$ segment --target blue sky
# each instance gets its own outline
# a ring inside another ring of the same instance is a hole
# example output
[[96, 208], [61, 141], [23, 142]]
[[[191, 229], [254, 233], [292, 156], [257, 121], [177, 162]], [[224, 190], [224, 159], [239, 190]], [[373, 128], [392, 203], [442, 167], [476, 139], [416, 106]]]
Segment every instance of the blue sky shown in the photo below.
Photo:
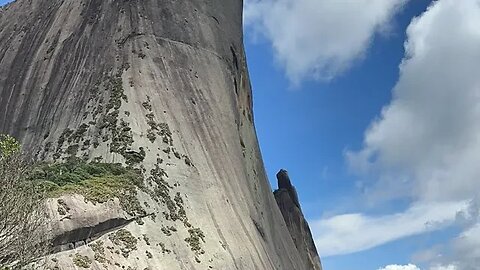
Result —
[[480, 171], [477, 151], [480, 85], [474, 70], [478, 70], [478, 60], [480, 0], [455, 1], [451, 0], [336, 1], [326, 0], [246, 0], [245, 5], [245, 42], [254, 95], [256, 126], [266, 167], [272, 186], [276, 187], [275, 174], [280, 168], [286, 168], [296, 186], [306, 215], [309, 221], [326, 270], [418, 270], [460, 270], [475, 269], [480, 263], [480, 237], [473, 237], [479, 230], [477, 204]]
[[[254, 94], [255, 110], [255, 121], [265, 164], [272, 186], [276, 187], [275, 173], [281, 168], [286, 168], [295, 184], [302, 201], [302, 206], [308, 219], [315, 220], [323, 216], [363, 210], [376, 211], [362, 206], [360, 192], [356, 186], [357, 176], [351, 174], [344, 158], [345, 148], [357, 149], [361, 147], [365, 130], [373, 118], [379, 115], [381, 108], [390, 101], [392, 89], [398, 79], [398, 66], [404, 54], [405, 31], [413, 16], [417, 16], [425, 10], [430, 1], [419, 1], [409, 5], [393, 19], [391, 32], [386, 35], [377, 35], [373, 37], [372, 45], [362, 60], [357, 62], [347, 71], [328, 81], [302, 81], [301, 86], [293, 87], [276, 60], [269, 40], [259, 36], [247, 27], [245, 45]], [[391, 263], [409, 263], [409, 255], [421, 246], [416, 244], [417, 239], [406, 239], [368, 251], [348, 255], [323, 258], [323, 268], [330, 270], [356, 270], [359, 264], [364, 269], [376, 269]], [[429, 241], [428, 237], [419, 237], [418, 241]], [[389, 206], [387, 210], [397, 210], [396, 206]], [[391, 252], [397, 249], [402, 252]]]
[[265, 164], [272, 186], [276, 187], [275, 174], [281, 168], [287, 169], [299, 193], [303, 209], [309, 221], [326, 270], [471, 270], [480, 265], [480, 180], [480, 125], [480, 80], [478, 74], [480, 58], [480, 0], [245, 0], [245, 43], [254, 95], [256, 125]]

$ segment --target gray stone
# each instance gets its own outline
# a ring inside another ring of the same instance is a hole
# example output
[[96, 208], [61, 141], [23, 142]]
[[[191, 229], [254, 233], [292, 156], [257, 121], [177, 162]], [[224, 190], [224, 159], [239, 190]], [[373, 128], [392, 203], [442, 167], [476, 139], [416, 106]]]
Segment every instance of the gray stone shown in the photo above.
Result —
[[321, 270], [322, 268], [321, 262], [315, 246], [309, 226], [303, 214], [298, 201], [298, 196], [295, 188], [291, 183], [287, 170], [282, 169], [277, 175], [278, 185], [278, 189], [273, 192], [277, 203], [281, 211], [289, 231], [289, 236], [291, 236], [294, 241], [296, 247], [304, 260], [306, 269], [310, 269]]
[[287, 191], [293, 202], [297, 207], [301, 208], [299, 201], [297, 192], [295, 187], [292, 185], [287, 171], [283, 169], [281, 169], [277, 174], [278, 185], [278, 189], [281, 190], [283, 189]]
[[[91, 269], [210, 269], [251, 269], [274, 270], [310, 269], [305, 256], [296, 247], [269, 187], [260, 153], [253, 122], [252, 97], [242, 37], [242, 0], [192, 0], [186, 1], [128, 0], [18, 0], [0, 9], [0, 132], [14, 135], [37, 160], [62, 162], [74, 156], [91, 161], [123, 163], [144, 170], [146, 191], [138, 191], [138, 200], [150, 216], [135, 222], [122, 223], [135, 217], [123, 211], [118, 199], [102, 203], [88, 202], [79, 195], [66, 195], [61, 198], [70, 208], [66, 216], [59, 215], [57, 199], [49, 201], [52, 230], [60, 251], [54, 254], [55, 262], [47, 259], [47, 267], [59, 269], [79, 269], [72, 260], [77, 254], [91, 258]], [[91, 245], [105, 245], [104, 254], [97, 255]], [[90, 243], [74, 249], [72, 242], [85, 241]], [[140, 240], [144, 235], [148, 237], [150, 245]], [[153, 255], [152, 259], [146, 257], [147, 251]]]

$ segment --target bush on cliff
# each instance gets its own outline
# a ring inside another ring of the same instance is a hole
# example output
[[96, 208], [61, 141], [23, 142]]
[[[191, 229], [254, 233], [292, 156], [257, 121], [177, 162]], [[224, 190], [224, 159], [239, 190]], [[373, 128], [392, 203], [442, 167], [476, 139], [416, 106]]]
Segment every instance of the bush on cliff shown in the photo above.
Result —
[[36, 184], [28, 180], [27, 176], [31, 168], [20, 151], [20, 145], [13, 137], [5, 135], [0, 135], [0, 269], [20, 269], [46, 253], [49, 247], [48, 240], [48, 234], [46, 228], [46, 216], [44, 210], [43, 199], [43, 195]]

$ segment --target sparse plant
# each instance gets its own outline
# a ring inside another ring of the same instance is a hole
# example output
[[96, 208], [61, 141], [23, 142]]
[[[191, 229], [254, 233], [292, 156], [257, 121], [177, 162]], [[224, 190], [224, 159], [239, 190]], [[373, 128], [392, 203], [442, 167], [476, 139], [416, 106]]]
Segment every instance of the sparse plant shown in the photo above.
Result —
[[46, 224], [47, 217], [45, 211], [44, 198], [43, 193], [39, 190], [37, 185], [28, 179], [28, 175], [31, 168], [25, 157], [21, 152], [19, 143], [13, 137], [6, 135], [0, 135], [0, 269], [20, 269], [28, 265], [47, 253], [50, 246], [48, 241], [49, 239]]
[[126, 168], [119, 164], [92, 162], [88, 163], [79, 159], [71, 159], [64, 163], [44, 164], [35, 167], [29, 178], [45, 191], [47, 196], [54, 198], [67, 194], [80, 194], [88, 201], [95, 203], [104, 203], [115, 198], [118, 198], [123, 209], [129, 214], [133, 216], [141, 216], [146, 214], [137, 198], [137, 188], [143, 188], [143, 178], [140, 171], [130, 168]]
[[73, 259], [74, 264], [79, 267], [82, 268], [90, 268], [91, 263], [92, 265], [92, 260], [88, 257], [87, 256], [83, 256], [77, 253]]

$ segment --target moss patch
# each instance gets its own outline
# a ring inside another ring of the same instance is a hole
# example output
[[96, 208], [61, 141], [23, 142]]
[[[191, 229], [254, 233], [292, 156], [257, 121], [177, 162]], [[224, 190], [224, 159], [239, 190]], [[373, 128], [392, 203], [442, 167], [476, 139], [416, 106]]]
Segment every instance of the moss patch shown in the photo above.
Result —
[[89, 257], [85, 256], [83, 256], [77, 253], [74, 257], [73, 260], [74, 264], [79, 267], [82, 268], [90, 268], [92, 261]]
[[198, 228], [193, 228], [188, 230], [189, 235], [191, 236], [187, 238], [185, 238], [185, 240], [188, 244], [193, 252], [194, 252], [198, 255], [205, 253], [202, 247], [201, 242], [205, 242], [205, 236], [202, 230]]
[[[111, 140], [110, 148], [110, 152], [119, 154], [123, 156], [127, 165], [132, 166], [142, 162], [145, 156], [144, 153], [131, 150], [134, 142], [133, 134], [129, 125], [125, 120], [120, 117], [120, 110], [123, 101], [128, 103], [128, 100], [124, 90], [122, 76], [124, 69], [126, 70], [130, 67], [127, 62], [114, 76], [108, 76], [105, 81], [101, 83], [105, 87], [105, 92], [109, 93], [108, 101], [104, 107], [100, 103], [95, 114], [101, 116], [97, 123], [98, 128], [101, 130], [103, 143]], [[129, 112], [125, 111], [125, 115], [130, 116]], [[95, 142], [93, 147], [96, 147]]]
[[138, 152], [136, 151], [125, 151], [123, 154], [126, 160], [126, 164], [130, 166], [135, 164], [140, 163], [145, 159], [146, 153], [143, 147], [140, 147]]
[[151, 244], [149, 238], [146, 234], [143, 234], [143, 240], [145, 241], [146, 245], [150, 246]]
[[128, 258], [130, 252], [137, 249], [137, 240], [131, 233], [131, 232], [125, 229], [120, 229], [114, 233], [110, 234], [109, 238], [115, 245], [120, 246], [122, 254], [125, 258]]
[[58, 209], [57, 210], [60, 215], [66, 215], [70, 209], [63, 199], [58, 199], [57, 201], [58, 205]]
[[92, 250], [95, 254], [94, 255], [94, 259], [99, 262], [102, 263], [104, 263], [108, 261], [105, 256], [105, 250], [103, 241], [99, 241], [95, 243], [93, 243], [89, 245]]
[[162, 243], [156, 244], [161, 247], [162, 251], [163, 254], [167, 253], [167, 254], [171, 253], [171, 250], [167, 249], [164, 243], [160, 242]]
[[76, 159], [66, 163], [50, 164], [45, 164], [36, 168], [31, 175], [31, 178], [40, 184], [50, 197], [59, 197], [65, 194], [79, 194], [85, 197], [86, 200], [95, 203], [103, 203], [115, 198], [118, 198], [123, 209], [129, 214], [133, 216], [146, 214], [137, 198], [137, 188], [143, 188], [143, 176], [138, 170], [122, 167], [122, 164], [102, 163], [89, 163]]

